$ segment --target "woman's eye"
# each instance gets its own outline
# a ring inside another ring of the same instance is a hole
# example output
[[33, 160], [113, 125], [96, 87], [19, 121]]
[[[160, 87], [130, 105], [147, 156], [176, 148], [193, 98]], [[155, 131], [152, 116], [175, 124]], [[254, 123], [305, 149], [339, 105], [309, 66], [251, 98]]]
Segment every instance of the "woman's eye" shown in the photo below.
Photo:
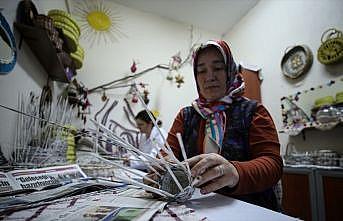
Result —
[[205, 70], [198, 70], [197, 72], [198, 74], [202, 74], [206, 72]]
[[221, 71], [225, 69], [222, 67], [215, 67], [214, 70], [217, 71]]

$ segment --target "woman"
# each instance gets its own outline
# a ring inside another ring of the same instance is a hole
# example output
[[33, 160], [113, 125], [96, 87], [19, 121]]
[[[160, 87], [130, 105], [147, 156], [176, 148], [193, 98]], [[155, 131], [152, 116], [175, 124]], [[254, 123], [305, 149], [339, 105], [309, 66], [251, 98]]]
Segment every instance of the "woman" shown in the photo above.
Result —
[[[139, 146], [138, 148], [143, 152], [148, 154], [153, 157], [156, 157], [158, 151], [160, 151], [160, 146], [163, 145], [165, 140], [167, 136], [165, 131], [161, 128], [159, 128], [162, 133], [163, 137], [161, 135], [158, 130], [154, 125], [147, 111], [143, 110], [142, 109], [135, 117], [136, 124], [141, 134], [140, 135]], [[147, 166], [142, 162], [134, 156], [130, 156], [129, 158], [129, 162], [130, 166], [131, 167], [142, 170], [147, 170]], [[152, 113], [151, 116], [153, 116]]]
[[277, 200], [272, 188], [281, 178], [283, 166], [279, 151], [280, 147], [276, 130], [271, 116], [263, 105], [254, 101], [241, 96], [244, 89], [244, 82], [234, 61], [228, 46], [224, 41], [208, 41], [196, 50], [193, 65], [194, 76], [196, 81], [199, 98], [194, 101], [191, 106], [181, 109], [174, 121], [167, 140], [177, 158], [183, 160], [176, 134], [181, 133], [189, 162], [195, 186], [200, 188], [201, 193], [206, 194], [214, 191], [274, 210], [279, 210]]

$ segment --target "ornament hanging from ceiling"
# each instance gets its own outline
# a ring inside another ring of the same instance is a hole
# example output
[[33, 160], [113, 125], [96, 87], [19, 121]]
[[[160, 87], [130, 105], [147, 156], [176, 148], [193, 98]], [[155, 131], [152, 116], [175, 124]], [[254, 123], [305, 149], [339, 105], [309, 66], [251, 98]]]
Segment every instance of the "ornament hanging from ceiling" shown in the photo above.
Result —
[[[178, 71], [181, 67], [183, 63], [182, 64], [181, 52], [178, 52], [178, 53], [171, 57], [171, 59], [169, 63], [169, 71], [167, 76], [166, 79], [170, 81], [173, 81], [174, 77], [175, 79], [176, 84], [177, 82], [177, 86], [179, 89], [184, 82], [184, 78]], [[172, 75], [175, 75], [175, 77], [174, 76]]]
[[101, 95], [101, 100], [104, 102], [108, 100], [108, 98], [105, 92], [105, 91], [104, 89], [102, 96]]
[[180, 88], [181, 86], [184, 82], [184, 78], [181, 74], [177, 74], [175, 77], [175, 81], [177, 84], [177, 88]]
[[121, 37], [125, 37], [125, 35], [120, 29], [120, 22], [121, 18], [118, 11], [115, 11], [110, 5], [102, 0], [88, 0], [84, 1], [78, 1], [74, 3], [73, 13], [81, 27], [81, 37], [91, 42], [91, 47], [95, 43], [99, 44], [102, 40], [105, 44], [117, 42]]
[[144, 96], [143, 97], [145, 104], [148, 104], [150, 100], [148, 97], [149, 93], [150, 92], [146, 89], [145, 88], [143, 92]]
[[172, 57], [170, 64], [170, 68], [173, 70], [178, 70], [181, 66], [182, 60], [181, 56], [181, 52], [179, 52], [173, 56]]
[[130, 68], [131, 72], [131, 73], [135, 73], [137, 69], [137, 64], [134, 60]]
[[[128, 100], [131, 100], [132, 103], [138, 103], [138, 96], [142, 96], [145, 103], [146, 104], [148, 104], [150, 100], [149, 97], [150, 92], [149, 91], [147, 88], [147, 84], [142, 82], [137, 85], [140, 86], [141, 90], [141, 91], [135, 89], [136, 85], [131, 83], [130, 88], [127, 93], [127, 97], [124, 99]], [[139, 94], [139, 95], [137, 94], [138, 92]]]

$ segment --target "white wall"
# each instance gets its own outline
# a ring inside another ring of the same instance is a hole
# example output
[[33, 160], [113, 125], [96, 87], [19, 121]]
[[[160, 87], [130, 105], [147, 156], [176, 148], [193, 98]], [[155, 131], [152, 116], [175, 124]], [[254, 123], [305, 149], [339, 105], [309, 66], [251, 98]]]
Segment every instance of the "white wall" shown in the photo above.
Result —
[[[166, 19], [132, 9], [113, 3], [108, 5], [118, 12], [121, 18], [120, 29], [126, 36], [119, 39], [119, 41], [111, 44], [100, 44], [90, 47], [88, 42], [81, 38], [81, 44], [85, 47], [86, 55], [83, 68], [79, 72], [78, 79], [90, 88], [121, 78], [130, 73], [130, 67], [133, 60], [139, 61], [137, 73], [158, 64], [167, 64], [173, 55], [181, 50], [181, 57], [184, 59], [188, 53], [190, 41], [190, 26], [172, 22]], [[175, 84], [165, 80], [168, 73], [166, 70], [158, 70], [152, 71], [137, 79], [137, 83], [141, 82], [149, 84], [148, 89], [150, 92], [149, 98], [150, 98], [149, 108], [159, 110], [161, 119], [165, 128], [169, 129], [176, 114], [182, 106], [188, 105], [196, 98], [197, 94], [192, 72], [191, 65], [187, 64], [179, 71], [185, 78], [185, 83], [178, 89]], [[124, 103], [120, 102], [111, 114], [111, 118], [125, 125], [128, 125], [122, 108]], [[100, 99], [102, 92], [90, 96], [93, 115], [104, 104]], [[127, 92], [128, 88], [120, 90], [118, 89], [105, 92], [111, 98], [110, 103], [115, 99], [121, 101]], [[217, 38], [219, 36], [196, 29], [193, 34], [195, 39], [201, 38], [200, 41], [210, 38]], [[131, 104], [135, 113], [143, 109], [141, 103]], [[71, 3], [71, 10], [73, 6]]]
[[[15, 108], [17, 105], [17, 99], [19, 93], [27, 95], [31, 91], [38, 95], [39, 95], [41, 89], [47, 81], [47, 75], [45, 71], [24, 41], [22, 47], [18, 52], [17, 57], [17, 62], [12, 72], [6, 75], [0, 75], [0, 103]], [[0, 145], [5, 145], [12, 142], [13, 134], [15, 130], [15, 113], [0, 108]], [[15, 21], [16, 11], [16, 7], [19, 1], [20, 0], [0, 0], [0, 8], [3, 8], [2, 13], [13, 30], [13, 21]], [[19, 44], [19, 34], [15, 32], [17, 48]]]
[[[90, 42], [83, 39], [79, 40], [85, 51], [85, 58], [83, 66], [78, 72], [77, 79], [89, 88], [94, 87], [125, 76], [129, 73], [131, 64], [133, 59], [139, 62], [137, 72], [158, 64], [167, 64], [173, 55], [180, 51], [183, 59], [188, 54], [190, 39], [190, 26], [169, 21], [163, 18], [140, 12], [114, 3], [108, 2], [109, 6], [115, 11], [119, 12], [121, 18], [120, 29], [126, 36], [113, 43], [107, 44], [99, 43], [90, 48]], [[185, 78], [185, 83], [180, 88], [166, 80], [167, 70], [155, 70], [136, 80], [137, 83], [142, 82], [149, 84], [150, 98], [149, 108], [159, 110], [165, 128], [169, 129], [175, 116], [180, 108], [191, 103], [197, 96], [191, 67], [188, 63], [179, 71]], [[24, 42], [23, 49], [19, 51], [17, 63], [14, 70], [8, 76], [0, 76], [1, 94], [0, 92], [1, 103], [12, 106], [16, 106], [18, 90], [25, 92], [32, 90], [39, 92], [46, 82], [46, 73], [30, 50]], [[122, 99], [124, 98], [128, 88], [120, 89], [105, 92], [110, 98], [110, 104], [115, 100], [121, 101], [111, 113], [109, 118], [118, 121], [124, 125], [129, 126], [124, 116]], [[34, 0], [39, 13], [47, 13], [50, 9], [58, 8], [66, 11], [65, 1], [53, 0]], [[16, 6], [19, 1], [8, 1], [0, 0], [0, 7], [4, 8], [3, 13], [11, 25], [15, 19]], [[92, 115], [101, 108], [104, 103], [100, 100], [102, 93], [96, 93], [89, 96], [92, 105], [91, 110]], [[201, 41], [219, 37], [218, 35], [209, 33], [195, 28], [194, 33], [194, 39]], [[0, 110], [1, 123], [14, 125], [14, 118], [8, 119], [8, 115], [14, 116], [12, 112]], [[0, 141], [9, 138], [15, 129], [2, 127]], [[135, 113], [144, 108], [139, 104], [131, 104]], [[73, 1], [68, 1], [73, 11]]]
[[[326, 83], [330, 80], [343, 75], [343, 64], [335, 65], [329, 67], [321, 64], [316, 58], [317, 50], [321, 44], [320, 40], [323, 32], [332, 26], [343, 31], [343, 22], [342, 17], [343, 5], [343, 1], [337, 0], [262, 0], [224, 37], [231, 45], [233, 53], [237, 60], [245, 61], [247, 63], [257, 65], [261, 67], [264, 80], [261, 87], [263, 104], [268, 108], [273, 117], [278, 129], [281, 129], [282, 124], [280, 102], [280, 97], [288, 95]], [[291, 81], [285, 78], [281, 72], [280, 63], [285, 50], [289, 46], [298, 45], [305, 44], [311, 48], [314, 56], [313, 64], [309, 72], [301, 80]], [[284, 134], [280, 134], [283, 150], [289, 141], [295, 142], [297, 150], [310, 150], [330, 147], [343, 152], [342, 126], [331, 131], [322, 132], [318, 131], [306, 131], [306, 140], [303, 140], [301, 135], [294, 137], [289, 137]]]

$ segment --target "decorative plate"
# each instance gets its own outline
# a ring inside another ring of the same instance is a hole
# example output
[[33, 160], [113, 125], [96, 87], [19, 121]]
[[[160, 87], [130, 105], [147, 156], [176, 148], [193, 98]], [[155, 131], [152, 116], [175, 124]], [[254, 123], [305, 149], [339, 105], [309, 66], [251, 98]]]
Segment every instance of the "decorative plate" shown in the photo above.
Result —
[[326, 65], [335, 63], [343, 59], [343, 36], [342, 32], [336, 29], [332, 28], [324, 32], [321, 39], [322, 44], [318, 50], [317, 55], [318, 61]]
[[286, 76], [290, 78], [295, 79], [297, 78], [308, 71], [312, 65], [313, 59], [312, 53], [309, 47], [305, 45], [298, 45], [290, 48], [286, 49], [285, 54], [282, 59], [281, 61], [281, 65], [282, 73]]

